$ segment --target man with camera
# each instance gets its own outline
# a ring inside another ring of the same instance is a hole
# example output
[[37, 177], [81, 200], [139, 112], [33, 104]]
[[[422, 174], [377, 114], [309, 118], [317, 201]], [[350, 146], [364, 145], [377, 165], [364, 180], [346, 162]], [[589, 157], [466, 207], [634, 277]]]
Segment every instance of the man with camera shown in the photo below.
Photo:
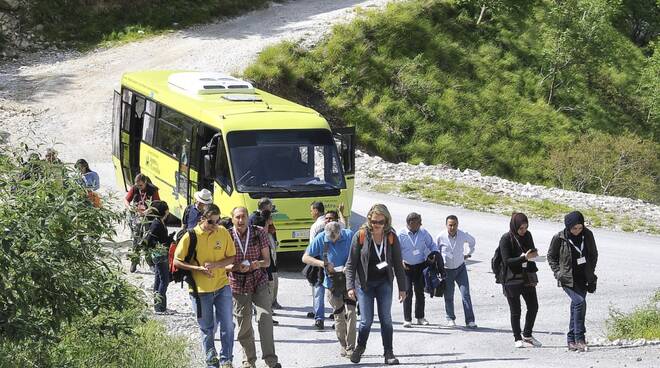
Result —
[[323, 268], [325, 272], [323, 286], [330, 291], [329, 301], [333, 308], [333, 313], [335, 317], [335, 330], [341, 346], [340, 356], [350, 356], [355, 347], [356, 333], [356, 307], [355, 302], [349, 299], [346, 288], [346, 281], [343, 270], [349, 255], [353, 236], [353, 232], [349, 229], [342, 229], [337, 220], [328, 222], [325, 226], [324, 231], [317, 235], [307, 248], [302, 259], [304, 263]]

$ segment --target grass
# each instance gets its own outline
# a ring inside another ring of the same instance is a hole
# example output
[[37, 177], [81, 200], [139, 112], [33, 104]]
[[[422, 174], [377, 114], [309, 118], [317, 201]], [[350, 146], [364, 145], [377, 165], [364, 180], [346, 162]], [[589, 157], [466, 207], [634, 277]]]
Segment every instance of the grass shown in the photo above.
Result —
[[608, 338], [612, 340], [617, 339], [660, 339], [660, 289], [658, 289], [647, 304], [637, 308], [630, 313], [626, 314], [612, 308], [610, 310], [610, 317], [607, 323], [608, 329]]
[[[445, 205], [458, 206], [469, 209], [506, 215], [510, 215], [512, 211], [524, 212], [530, 217], [549, 220], [561, 220], [565, 214], [573, 210], [573, 207], [545, 199], [541, 200], [535, 199], [512, 197], [491, 193], [483, 189], [447, 180], [415, 180], [401, 184], [391, 181], [380, 179], [378, 184], [374, 185], [373, 190], [383, 193], [397, 193], [409, 197], [419, 198], [428, 201]], [[638, 219], [633, 219], [627, 216], [592, 208], [582, 208], [580, 209], [593, 227], [616, 228], [626, 232], [644, 232], [652, 234], [660, 234], [660, 228], [655, 224]]]

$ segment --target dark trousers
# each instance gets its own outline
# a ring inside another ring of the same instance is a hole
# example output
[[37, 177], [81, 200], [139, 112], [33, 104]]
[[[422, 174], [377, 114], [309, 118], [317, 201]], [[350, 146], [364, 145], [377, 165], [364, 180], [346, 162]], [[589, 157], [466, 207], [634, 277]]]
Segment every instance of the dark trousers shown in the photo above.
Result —
[[166, 312], [167, 300], [166, 295], [168, 286], [170, 281], [169, 278], [169, 265], [167, 256], [155, 259], [154, 275], [154, 284], [153, 288], [154, 292], [154, 308], [156, 312]]
[[585, 324], [586, 314], [586, 296], [587, 292], [585, 290], [578, 288], [574, 288], [562, 287], [571, 300], [570, 309], [570, 314], [569, 331], [567, 334], [567, 342], [585, 342], [585, 338], [586, 328]]
[[[538, 303], [536, 289], [535, 287], [522, 285], [505, 285], [505, 293], [509, 305], [511, 322], [514, 337], [516, 341], [522, 339], [522, 336], [527, 337], [531, 337], [533, 328], [538, 310]], [[521, 295], [525, 302], [527, 309], [524, 329], [521, 337], [520, 317], [521, 319], [521, 303], [520, 299]]]
[[415, 300], [415, 318], [420, 319], [426, 317], [424, 312], [425, 306], [424, 284], [423, 270], [425, 266], [425, 262], [415, 265], [409, 265], [409, 270], [405, 270], [406, 278], [407, 292], [406, 297], [403, 302], [404, 320], [407, 321], [412, 321], [412, 306], [413, 290], [414, 288]]

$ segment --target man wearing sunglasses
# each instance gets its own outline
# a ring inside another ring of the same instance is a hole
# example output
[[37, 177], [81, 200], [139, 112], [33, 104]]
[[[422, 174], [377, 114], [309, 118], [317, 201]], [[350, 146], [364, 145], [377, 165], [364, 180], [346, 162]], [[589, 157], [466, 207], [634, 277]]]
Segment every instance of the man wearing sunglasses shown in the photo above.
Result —
[[[199, 223], [194, 229], [196, 237], [195, 257], [188, 264], [185, 260], [191, 241], [188, 232], [182, 237], [176, 249], [173, 262], [177, 268], [191, 270], [198, 292], [198, 298], [191, 296], [193, 311], [197, 311], [197, 299], [201, 305], [201, 313], [197, 319], [202, 335], [202, 342], [205, 353], [207, 367], [231, 367], [233, 358], [234, 326], [232, 315], [232, 294], [225, 267], [233, 263], [236, 253], [236, 249], [232, 237], [224, 227], [220, 226], [220, 210], [217, 205], [209, 204], [202, 214]], [[221, 355], [218, 359], [214, 341], [214, 333], [220, 324]]]

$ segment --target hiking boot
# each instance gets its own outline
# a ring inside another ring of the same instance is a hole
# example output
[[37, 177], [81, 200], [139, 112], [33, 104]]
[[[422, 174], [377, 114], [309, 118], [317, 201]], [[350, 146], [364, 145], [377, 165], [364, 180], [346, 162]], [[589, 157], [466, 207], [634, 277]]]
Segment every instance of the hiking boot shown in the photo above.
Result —
[[424, 318], [418, 318], [417, 320], [417, 324], [420, 325], [425, 325], [423, 326], [429, 325], [429, 322]]
[[317, 330], [323, 330], [324, 328], [324, 321], [322, 320], [316, 320], [314, 326], [315, 326]]
[[535, 347], [541, 347], [542, 345], [542, 343], [533, 337], [532, 336], [528, 337], [524, 337], [523, 335], [523, 341], [526, 343], [531, 345]]
[[576, 343], [574, 342], [568, 342], [568, 351], [578, 351], [578, 348]]
[[352, 353], [350, 357], [350, 361], [353, 363], [359, 363], [364, 352], [366, 348], [366, 347], [358, 345], [354, 350]]
[[399, 364], [399, 360], [395, 357], [392, 351], [386, 351], [384, 355], [384, 361], [386, 365], [397, 365]]
[[588, 346], [585, 341], [579, 341], [575, 343], [578, 352], [588, 352]]
[[406, 328], [411, 328], [412, 326], [412, 322], [410, 321], [404, 321], [403, 323], [403, 327]]

